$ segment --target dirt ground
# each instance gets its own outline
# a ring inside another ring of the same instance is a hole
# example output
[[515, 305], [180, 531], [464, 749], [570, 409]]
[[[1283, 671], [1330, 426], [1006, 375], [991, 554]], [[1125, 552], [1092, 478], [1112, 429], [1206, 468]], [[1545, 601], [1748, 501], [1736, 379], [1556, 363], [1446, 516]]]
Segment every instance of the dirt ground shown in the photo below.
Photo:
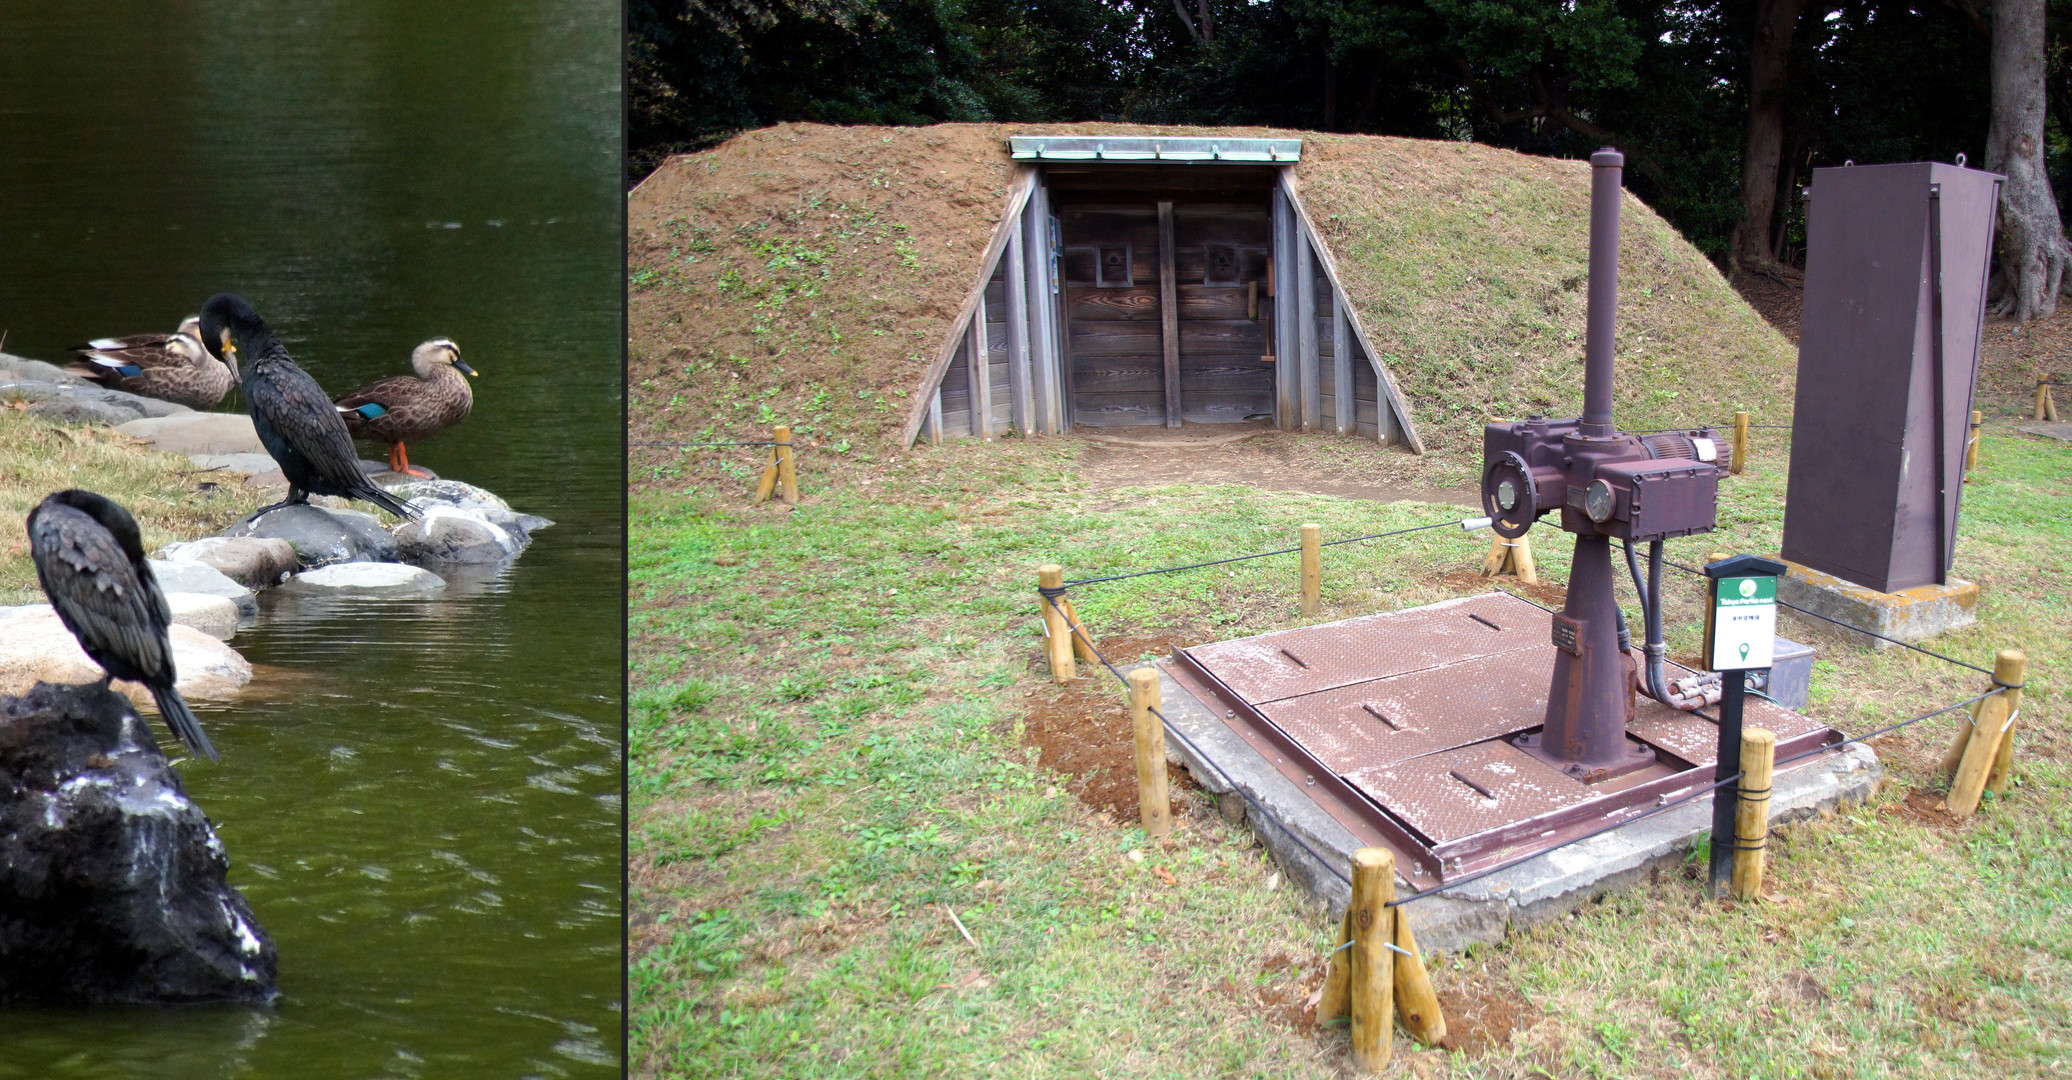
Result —
[[[1407, 500], [1475, 507], [1479, 497], [1475, 489], [1438, 487], [1421, 482], [1417, 471], [1406, 471], [1402, 454], [1385, 451], [1330, 460], [1310, 452], [1319, 437], [1292, 435], [1268, 429], [1218, 436], [1214, 425], [1169, 432], [1161, 428], [1128, 428], [1078, 432], [1088, 446], [1078, 461], [1077, 473], [1099, 488], [1169, 484], [1230, 485], [1385, 502]], [[1379, 450], [1370, 444], [1349, 444]]]

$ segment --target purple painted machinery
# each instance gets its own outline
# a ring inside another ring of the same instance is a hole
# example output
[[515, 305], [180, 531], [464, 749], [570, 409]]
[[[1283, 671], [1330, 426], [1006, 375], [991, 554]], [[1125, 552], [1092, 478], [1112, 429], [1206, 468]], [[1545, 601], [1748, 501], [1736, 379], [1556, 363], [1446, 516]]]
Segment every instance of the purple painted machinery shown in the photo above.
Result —
[[[1617, 258], [1623, 154], [1606, 148], [1593, 155], [1584, 411], [1576, 420], [1531, 419], [1486, 427], [1482, 502], [1496, 532], [1510, 539], [1522, 536], [1542, 514], [1559, 509], [1561, 528], [1577, 536], [1565, 607], [1552, 621], [1557, 650], [1543, 731], [1515, 737], [1514, 745], [1588, 783], [1629, 773], [1655, 762], [1655, 751], [1628, 736], [1637, 687], [1667, 704], [1685, 709], [1717, 699], [1717, 682], [1671, 685], [1664, 679], [1660, 606], [1657, 602], [1663, 539], [1710, 531], [1714, 527], [1718, 480], [1716, 432], [1705, 428], [1683, 433], [1624, 433], [1612, 425], [1614, 328], [1617, 302]], [[1613, 591], [1612, 542], [1620, 540], [1646, 615], [1645, 658], [1637, 665]], [[1648, 542], [1649, 574], [1644, 585], [1632, 544]]]

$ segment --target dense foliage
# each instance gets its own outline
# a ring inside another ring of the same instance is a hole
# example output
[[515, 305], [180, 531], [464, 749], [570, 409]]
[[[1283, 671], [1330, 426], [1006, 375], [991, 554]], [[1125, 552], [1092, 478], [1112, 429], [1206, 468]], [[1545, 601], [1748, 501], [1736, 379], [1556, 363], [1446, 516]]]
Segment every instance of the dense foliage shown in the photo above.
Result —
[[[1215, 0], [629, 0], [630, 146], [635, 180], [670, 153], [704, 147], [741, 130], [786, 121], [899, 124], [963, 120], [1263, 124], [1305, 129], [1467, 139], [1533, 153], [1575, 157], [1610, 142], [1629, 153], [1632, 186], [1708, 253], [1723, 253], [1738, 216], [1755, 6], [1726, 0]], [[1977, 0], [1807, 0], [1794, 38], [1775, 245], [1789, 263], [1801, 204], [1794, 196], [1814, 165], [1982, 156], [1989, 114], [1987, 23]], [[2062, 106], [2072, 106], [2072, 71], [2060, 42], [2072, 0], [2051, 0], [2053, 187], [2064, 193], [2068, 154]]]

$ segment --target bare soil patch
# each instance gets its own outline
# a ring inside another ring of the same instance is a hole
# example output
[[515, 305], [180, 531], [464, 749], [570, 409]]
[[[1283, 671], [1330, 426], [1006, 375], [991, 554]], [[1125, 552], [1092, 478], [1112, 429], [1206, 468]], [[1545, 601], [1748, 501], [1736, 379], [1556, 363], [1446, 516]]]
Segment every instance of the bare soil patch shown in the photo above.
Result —
[[1487, 971], [1465, 972], [1443, 970], [1434, 973], [1435, 990], [1447, 1025], [1447, 1035], [1442, 1048], [1474, 1058], [1508, 1046], [1514, 1034], [1536, 1024], [1544, 1015], [1512, 983]]
[[[1081, 664], [1081, 679], [1035, 691], [1024, 729], [1024, 743], [1039, 750], [1039, 763], [1068, 777], [1068, 789], [1088, 807], [1111, 815], [1119, 823], [1136, 823], [1139, 812], [1132, 724], [1115, 682], [1104, 669]], [[1164, 634], [1143, 637], [1098, 638], [1099, 649], [1118, 664], [1145, 655], [1168, 655], [1173, 648], [1196, 643], [1201, 639]], [[1184, 792], [1198, 787], [1183, 766], [1167, 761], [1169, 808], [1175, 818], [1183, 817], [1190, 803]], [[1034, 662], [1039, 668], [1045, 663], [1040, 656]]]
[[[1475, 489], [1432, 484], [1431, 471], [1409, 456], [1377, 445], [1269, 430], [1242, 441], [1219, 445], [1204, 444], [1200, 439], [1176, 438], [1171, 446], [1118, 445], [1089, 437], [1076, 467], [1080, 476], [1099, 488], [1156, 486], [1166, 484], [1229, 485], [1384, 502], [1408, 500], [1476, 508], [1480, 497]], [[1318, 452], [1322, 442], [1333, 452]]]
[[1922, 789], [1913, 789], [1901, 800], [1881, 806], [1879, 813], [1883, 817], [1894, 818], [1925, 827], [1941, 829], [1957, 828], [1960, 823], [1950, 816], [1943, 796]]
[[1483, 591], [1499, 588], [1523, 595], [1545, 606], [1558, 610], [1565, 605], [1565, 588], [1544, 581], [1528, 584], [1513, 576], [1485, 577], [1473, 570], [1459, 570], [1438, 575], [1436, 579], [1450, 588], [1465, 594], [1471, 591]]

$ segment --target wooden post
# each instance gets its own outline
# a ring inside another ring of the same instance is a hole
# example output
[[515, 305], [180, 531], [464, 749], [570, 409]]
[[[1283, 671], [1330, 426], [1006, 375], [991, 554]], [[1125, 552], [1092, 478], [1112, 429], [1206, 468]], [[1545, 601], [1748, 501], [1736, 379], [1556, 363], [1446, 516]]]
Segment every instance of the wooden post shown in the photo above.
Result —
[[1157, 671], [1149, 667], [1139, 667], [1128, 674], [1130, 711], [1133, 720], [1141, 825], [1152, 839], [1161, 839], [1170, 832], [1171, 824], [1167, 785], [1165, 740], [1162, 721], [1152, 712], [1161, 705], [1161, 691]]
[[1074, 652], [1080, 659], [1090, 663], [1097, 663], [1097, 658], [1089, 633], [1085, 629], [1071, 600], [1067, 597], [1059, 599], [1059, 604], [1063, 611]]
[[1744, 729], [1741, 744], [1740, 768], [1744, 775], [1739, 783], [1735, 825], [1735, 847], [1732, 870], [1732, 895], [1738, 900], [1750, 900], [1758, 895], [1763, 874], [1769, 821], [1768, 805], [1773, 771], [1776, 740], [1774, 732], [1757, 728]]
[[780, 425], [773, 428], [773, 439], [781, 498], [787, 504], [797, 504], [800, 500], [796, 472], [791, 430], [789, 426]]
[[1745, 411], [1737, 411], [1734, 416], [1734, 428], [1730, 462], [1730, 474], [1739, 475], [1744, 473], [1749, 427], [1749, 413]]
[[927, 435], [931, 445], [940, 445], [942, 441], [942, 423], [941, 390], [939, 384], [930, 400], [926, 428]]
[[1485, 554], [1481, 576], [1490, 577], [1501, 574], [1508, 562], [1508, 542], [1501, 536], [1493, 535], [1490, 548]]
[[1514, 569], [1523, 584], [1537, 584], [1536, 568], [1529, 546], [1529, 536], [1521, 536], [1509, 545]]
[[2048, 383], [2040, 376], [2035, 391], [2033, 420], [2042, 421], [2047, 418], [2046, 404], [2049, 394]]
[[1321, 428], [1321, 370], [1315, 288], [1316, 269], [1312, 249], [1299, 223], [1291, 223], [1291, 233], [1295, 240], [1293, 267], [1298, 275], [1296, 294], [1296, 357], [1300, 372], [1300, 431], [1315, 432]]
[[1975, 812], [1987, 782], [1998, 760], [2000, 744], [2008, 735], [2019, 699], [2016, 688], [2023, 682], [2026, 660], [2021, 650], [2001, 650], [1996, 659], [1994, 678], [1996, 683], [2008, 688], [1984, 700], [1952, 781], [1947, 803], [1950, 816], [1962, 820]]
[[[1039, 605], [1046, 630], [1048, 654], [1054, 681], [1063, 683], [1071, 680], [1077, 675], [1066, 622], [1058, 604], [1054, 604], [1039, 592]], [[1063, 588], [1062, 567], [1056, 564], [1046, 564], [1039, 567], [1039, 589], [1059, 589]]]
[[[2012, 742], [2023, 690], [2016, 688], [2002, 690], [2002, 696], [2008, 699], [2010, 711], [1985, 787], [1997, 796], [2004, 795], [2010, 783]], [[1996, 678], [2018, 687], [2025, 679], [2025, 658], [2018, 651], [2008, 673], [2001, 672], [2001, 664], [1996, 661]]]
[[1382, 848], [1361, 848], [1353, 853], [1351, 914], [1352, 934], [1349, 995], [1352, 1043], [1352, 1061], [1355, 1072], [1380, 1073], [1392, 1057], [1393, 1019], [1394, 955], [1388, 946], [1394, 941], [1394, 909], [1386, 905], [1394, 898], [1394, 853]]
[[1350, 902], [1340, 923], [1333, 950], [1327, 960], [1327, 974], [1321, 993], [1317, 1016], [1318, 1025], [1323, 1025], [1348, 1015], [1351, 959], [1349, 945], [1351, 941], [1353, 909]]
[[1389, 909], [1394, 913], [1395, 943], [1402, 952], [1395, 956], [1393, 986], [1397, 1013], [1407, 1032], [1426, 1046], [1437, 1046], [1447, 1035], [1447, 1026], [1427, 969], [1415, 941], [1406, 908]]
[[1975, 410], [1971, 413], [1970, 436], [1967, 445], [1965, 459], [1965, 470], [1969, 472], [1975, 469], [1977, 464], [1978, 448], [1983, 415], [1982, 411]]
[[1300, 526], [1300, 573], [1302, 604], [1302, 611], [1305, 616], [1315, 616], [1320, 604], [1321, 555], [1321, 525], [1313, 523], [1307, 523]]
[[1157, 216], [1159, 244], [1159, 279], [1165, 427], [1176, 430], [1183, 425], [1181, 409], [1179, 318], [1174, 230], [1174, 210], [1172, 201], [1158, 201]]
[[966, 342], [970, 391], [971, 433], [986, 442], [992, 441], [992, 403], [989, 334], [986, 319], [986, 306], [982, 292], [967, 327]]
[[[1357, 405], [1356, 385], [1352, 364], [1353, 347], [1350, 322], [1344, 307], [1344, 299], [1334, 287], [1332, 291], [1333, 337], [1334, 404], [1336, 433], [1341, 436], [1357, 435]], [[1385, 417], [1387, 406], [1378, 403], [1378, 418]], [[1379, 427], [1386, 427], [1386, 419], [1379, 419]]]
[[760, 503], [770, 498], [776, 487], [779, 472], [778, 459], [778, 448], [774, 445], [769, 448], [769, 463], [760, 478], [754, 501]]
[[2059, 419], [2057, 410], [2055, 406], [2054, 394], [2051, 388], [2052, 384], [2045, 384], [2044, 389], [2044, 404], [2045, 418], [2051, 422], [2057, 422]]

